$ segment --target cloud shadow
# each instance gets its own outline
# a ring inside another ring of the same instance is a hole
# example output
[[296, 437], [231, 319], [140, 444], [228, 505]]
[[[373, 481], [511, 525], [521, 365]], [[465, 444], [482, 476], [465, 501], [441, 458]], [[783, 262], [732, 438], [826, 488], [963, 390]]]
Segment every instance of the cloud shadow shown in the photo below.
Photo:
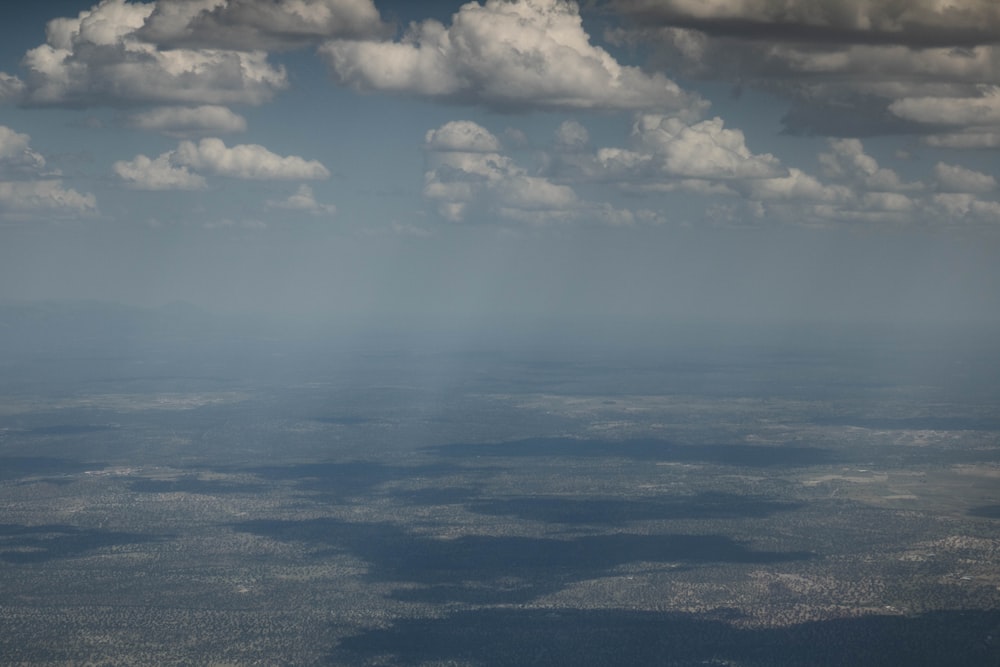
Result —
[[385, 483], [419, 477], [434, 477], [468, 471], [450, 463], [416, 466], [399, 466], [370, 461], [350, 461], [252, 467], [240, 470], [253, 474], [267, 482], [283, 481], [292, 482], [297, 490], [320, 495], [331, 501], [337, 501], [364, 494]]
[[1000, 519], [1000, 505], [989, 505], [985, 506], [981, 506], [970, 509], [967, 513], [967, 515], [985, 518]]
[[477, 444], [456, 443], [427, 448], [432, 452], [448, 458], [502, 457], [507, 458], [535, 457], [588, 458], [608, 457], [644, 461], [664, 461], [714, 464], [745, 467], [811, 466], [832, 463], [832, 451], [823, 448], [789, 445], [773, 446], [742, 444], [679, 445], [657, 439], [639, 439], [620, 441], [590, 440], [567, 438], [532, 438], [499, 443]]
[[761, 667], [810, 665], [818, 667], [906, 665], [910, 667], [961, 665], [972, 667], [994, 667], [1000, 660], [1000, 646], [992, 639], [1000, 628], [1000, 611], [939, 611], [911, 617], [895, 616], [867, 616], [801, 623], [782, 628], [742, 629], [718, 619], [690, 614], [605, 610], [544, 610], [486, 609], [457, 612], [441, 618], [419, 618], [399, 620], [389, 627], [372, 630], [343, 640], [330, 657], [331, 664], [344, 664], [382, 660], [379, 664], [574, 665], [579, 667], [617, 665], [735, 665]]
[[130, 544], [137, 544], [160, 540], [160, 536], [95, 529], [88, 529], [56, 524], [33, 526], [10, 524], [0, 524], [0, 560], [12, 564], [34, 564], [81, 556], [109, 547]]
[[67, 475], [79, 473], [89, 469], [105, 467], [101, 464], [90, 463], [86, 464], [71, 459], [50, 457], [34, 457], [9, 456], [0, 458], [0, 480], [6, 480], [17, 479], [22, 477]]
[[782, 511], [790, 511], [802, 507], [802, 503], [779, 501], [764, 498], [716, 492], [705, 492], [691, 495], [634, 499], [583, 499], [560, 497], [526, 497], [476, 501], [467, 505], [469, 511], [490, 516], [515, 516], [522, 519], [565, 524], [587, 524], [622, 525], [633, 521], [654, 520], [763, 518]]
[[758, 564], [787, 562], [814, 558], [813, 553], [755, 551], [741, 543], [723, 535], [666, 534], [662, 535], [628, 534], [588, 535], [562, 539], [533, 537], [469, 535], [446, 539], [411, 534], [398, 526], [386, 523], [352, 523], [331, 519], [259, 521], [234, 524], [233, 529], [278, 540], [301, 542], [312, 547], [317, 558], [344, 551], [361, 558], [369, 564], [368, 577], [376, 581], [418, 584], [396, 592], [396, 599], [434, 603], [453, 601], [485, 603], [523, 602], [559, 590], [574, 582], [601, 577], [620, 566], [635, 562], [650, 562], [692, 566], [713, 563], [735, 563]]

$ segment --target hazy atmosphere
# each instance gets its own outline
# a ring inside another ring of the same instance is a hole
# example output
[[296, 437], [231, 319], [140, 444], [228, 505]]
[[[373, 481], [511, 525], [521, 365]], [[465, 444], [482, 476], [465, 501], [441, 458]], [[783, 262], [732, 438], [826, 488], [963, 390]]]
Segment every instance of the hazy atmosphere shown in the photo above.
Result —
[[353, 321], [454, 320], [483, 323], [569, 317], [726, 321], [992, 321], [1000, 311], [1000, 204], [995, 173], [1000, 142], [999, 9], [992, 0], [891, 2], [701, 2], [622, 0], [579, 4], [554, 0], [472, 3], [347, 0], [88, 2], [61, 1], [9, 5], [0, 28], [0, 299], [86, 298], [151, 306], [182, 300], [213, 310]]

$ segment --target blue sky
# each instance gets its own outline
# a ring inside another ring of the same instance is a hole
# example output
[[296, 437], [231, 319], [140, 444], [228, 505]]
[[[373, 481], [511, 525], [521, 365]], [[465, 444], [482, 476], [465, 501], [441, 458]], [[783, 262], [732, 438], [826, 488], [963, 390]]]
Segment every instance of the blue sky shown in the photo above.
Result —
[[1000, 147], [1000, 8], [992, 0], [941, 2], [615, 0], [577, 4], [553, 0], [409, 3], [362, 0], [191, 0], [74, 2], [66, 0], [5, 8], [0, 53], [0, 299], [88, 298], [152, 305], [183, 299], [216, 310], [331, 318], [441, 321], [593, 316], [634, 320], [995, 320], [1000, 314], [998, 151]]

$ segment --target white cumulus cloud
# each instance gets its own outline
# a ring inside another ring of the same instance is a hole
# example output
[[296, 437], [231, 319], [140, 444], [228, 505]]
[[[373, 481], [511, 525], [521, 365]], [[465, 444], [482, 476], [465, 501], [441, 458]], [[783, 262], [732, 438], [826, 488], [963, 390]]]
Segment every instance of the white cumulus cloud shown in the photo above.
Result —
[[228, 147], [219, 138], [205, 138], [196, 143], [192, 141], [182, 141], [175, 150], [166, 152], [153, 159], [139, 154], [133, 160], [116, 162], [113, 166], [116, 175], [132, 188], [158, 190], [176, 189], [187, 190], [203, 189], [206, 185], [205, 177], [198, 172], [239, 179], [260, 180], [312, 180], [329, 178], [329, 172], [320, 162], [296, 156], [280, 156], [259, 145], [245, 144]]
[[399, 41], [331, 40], [319, 48], [337, 81], [361, 89], [415, 95], [500, 109], [684, 109], [701, 110], [706, 106], [700, 98], [686, 92], [662, 74], [648, 74], [635, 67], [621, 65], [603, 48], [593, 45], [583, 28], [577, 4], [567, 0], [487, 0], [483, 6], [473, 1], [462, 6], [448, 27], [432, 19], [411, 26]]
[[118, 161], [113, 164], [113, 172], [131, 188], [143, 190], [198, 190], [206, 188], [206, 182], [203, 176], [190, 172], [187, 166], [177, 166], [172, 163], [173, 153], [165, 153], [152, 160], [144, 155], [137, 155], [132, 161]]
[[747, 146], [742, 131], [725, 127], [721, 118], [690, 123], [678, 116], [658, 114], [639, 114], [633, 123], [627, 147], [602, 147], [589, 155], [580, 154], [578, 150], [566, 151], [563, 142], [572, 141], [579, 147], [590, 137], [579, 129], [562, 125], [557, 131], [557, 149], [562, 148], [561, 153], [553, 157], [553, 172], [563, 178], [612, 182], [633, 189], [676, 189], [686, 183], [698, 190], [715, 190], [724, 182], [782, 177], [788, 172], [774, 155], [753, 153]]
[[279, 180], [322, 179], [329, 178], [330, 172], [317, 160], [307, 160], [298, 156], [280, 156], [257, 144], [245, 144], [227, 147], [220, 138], [205, 138], [196, 143], [189, 141], [182, 141], [171, 157], [171, 161], [179, 165], [228, 177], [242, 179]]
[[91, 9], [80, 12], [76, 18], [61, 18], [50, 21], [46, 30], [47, 42], [28, 51], [22, 60], [25, 76], [15, 81], [8, 74], [3, 87], [13, 90], [19, 102], [29, 106], [125, 106], [139, 104], [259, 104], [270, 100], [276, 92], [288, 86], [285, 69], [269, 64], [265, 51], [218, 48], [163, 48], [142, 38], [138, 33], [157, 8], [158, 3], [129, 3], [122, 0], [103, 0]]
[[727, 179], [766, 178], [784, 175], [785, 171], [780, 165], [779, 160], [770, 154], [754, 154], [747, 148], [742, 130], [725, 128], [722, 119], [716, 118], [689, 125], [678, 117], [657, 115], [644, 115], [638, 119], [633, 129], [633, 134], [641, 147], [653, 155], [663, 173], [670, 176], [710, 179]]
[[467, 220], [474, 215], [498, 216], [509, 220], [538, 223], [572, 218], [579, 205], [575, 192], [568, 186], [556, 184], [542, 177], [531, 175], [507, 156], [487, 149], [494, 146], [498, 151], [501, 143], [492, 133], [470, 121], [454, 121], [427, 133], [425, 143], [428, 165], [425, 175], [424, 196], [437, 204], [438, 211], [444, 218], [456, 222]]

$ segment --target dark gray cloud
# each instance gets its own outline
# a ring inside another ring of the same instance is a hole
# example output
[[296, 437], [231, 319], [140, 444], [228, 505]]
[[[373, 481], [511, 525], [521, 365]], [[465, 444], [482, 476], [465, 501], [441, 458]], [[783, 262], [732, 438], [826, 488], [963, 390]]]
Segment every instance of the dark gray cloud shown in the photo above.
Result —
[[161, 45], [247, 50], [295, 48], [334, 38], [362, 39], [388, 36], [392, 29], [383, 22], [372, 0], [276, 0], [268, 2], [253, 0], [159, 0], [145, 24], [137, 33], [139, 37]]
[[[920, 135], [930, 144], [964, 148], [993, 146], [1000, 120], [982, 109], [993, 110], [996, 86], [1000, 85], [1000, 4], [984, 0], [967, 0], [945, 4], [924, 0], [902, 3], [889, 0], [846, 0], [782, 2], [759, 0], [725, 3], [707, 3], [690, 0], [616, 0], [613, 5], [631, 27], [610, 32], [612, 39], [653, 47], [653, 67], [694, 78], [731, 81], [738, 87], [749, 86], [788, 98], [793, 104], [782, 122], [787, 133], [850, 137], [902, 134]], [[976, 131], [964, 131], [956, 138], [946, 118], [975, 119]]]
[[912, 122], [892, 114], [889, 108], [893, 101], [869, 95], [844, 95], [831, 104], [830, 99], [812, 99], [807, 97], [794, 99], [788, 111], [781, 119], [784, 134], [790, 135], [842, 137], [870, 137], [892, 135], [932, 134], [946, 128]]
[[885, 0], [840, 0], [785, 2], [768, 2], [764, 0], [722, 3], [697, 2], [690, 0], [616, 0], [613, 4], [616, 10], [636, 23], [646, 26], [655, 25], [697, 30], [713, 36], [734, 37], [745, 40], [823, 44], [902, 45], [914, 48], [969, 47], [1000, 42], [1000, 7], [991, 0], [968, 0], [945, 4], [924, 0], [897, 2]]

